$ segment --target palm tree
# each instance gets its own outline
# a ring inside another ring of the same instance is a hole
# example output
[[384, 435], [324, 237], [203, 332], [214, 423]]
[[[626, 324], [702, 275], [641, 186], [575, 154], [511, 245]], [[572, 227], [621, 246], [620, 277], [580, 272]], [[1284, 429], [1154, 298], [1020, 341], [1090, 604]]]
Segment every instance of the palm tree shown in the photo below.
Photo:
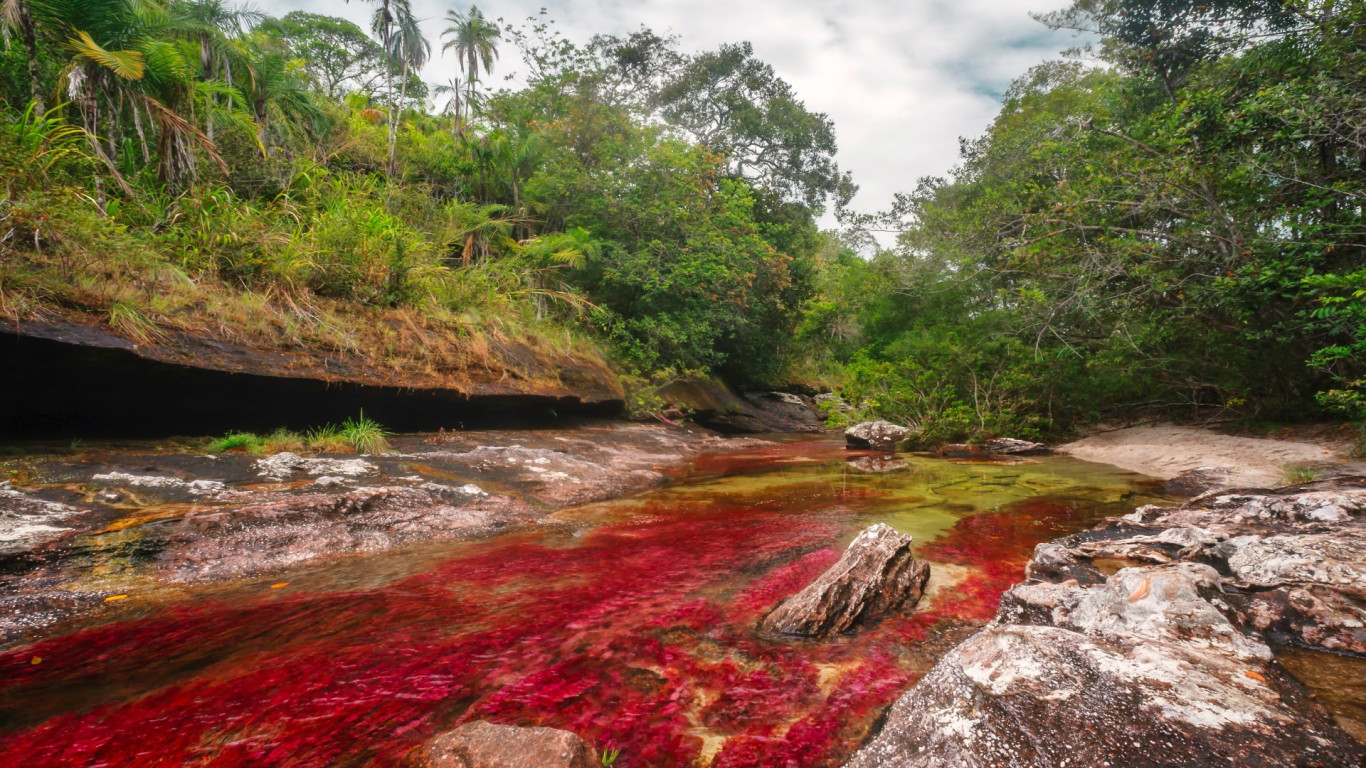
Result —
[[[222, 0], [194, 0], [194, 2], [178, 3], [171, 7], [180, 17], [179, 26], [199, 44], [199, 56], [204, 78], [208, 80], [221, 79], [229, 86], [234, 86], [232, 64], [236, 61], [240, 69], [249, 66], [240, 39], [253, 27], [268, 18], [264, 13], [248, 7], [230, 6]], [[214, 124], [211, 118], [206, 121], [206, 134], [211, 141], [214, 137]], [[228, 108], [232, 109], [233, 105], [229, 96]]]
[[[465, 98], [461, 92], [466, 88], [463, 78], [456, 76], [451, 78], [445, 83], [436, 85], [432, 92], [434, 96], [449, 95], [449, 99], [441, 110], [441, 114], [452, 118], [452, 136], [457, 148], [461, 139], [465, 137], [465, 125], [462, 112], [465, 104]], [[480, 101], [479, 94], [474, 94], [475, 100], [474, 106], [478, 106]]]
[[[399, 5], [407, 6], [407, 0], [364, 0], [377, 5], [371, 25], [373, 32], [380, 37], [382, 49], [387, 56], [392, 55], [392, 40], [395, 23], [397, 19], [394, 13], [395, 7]], [[391, 128], [390, 133], [390, 173], [392, 176], [393, 136], [392, 126], [395, 113], [393, 79], [393, 67], [386, 62], [385, 71], [386, 94]]]
[[26, 51], [28, 72], [30, 81], [31, 97], [35, 107], [35, 114], [44, 115], [41, 79], [38, 64], [35, 23], [28, 4], [25, 0], [4, 0], [0, 5], [0, 27], [4, 28], [7, 38], [10, 28], [18, 31]]
[[[420, 70], [427, 62], [431, 53], [431, 45], [422, 33], [418, 21], [413, 15], [408, 0], [392, 0], [395, 13], [389, 43], [386, 47], [386, 53], [389, 58], [388, 65], [391, 69], [395, 63], [401, 65], [402, 81], [397, 109], [391, 101], [389, 126], [388, 162], [390, 175], [395, 174], [395, 152], [398, 124], [403, 105], [406, 101], [406, 92], [411, 70]], [[378, 13], [372, 23], [376, 28], [382, 24]], [[377, 34], [382, 30], [374, 29]]]
[[[146, 140], [140, 117], [145, 113], [157, 130], [158, 174], [167, 185], [180, 186], [195, 179], [196, 149], [226, 171], [213, 143], [195, 123], [197, 118], [222, 120], [255, 135], [254, 122], [247, 112], [224, 106], [224, 102], [244, 103], [240, 92], [219, 80], [204, 79], [197, 65], [202, 27], [178, 8], [147, 0], [47, 0], [31, 4], [46, 35], [57, 41], [71, 54], [58, 78], [88, 135], [95, 154], [110, 170], [115, 180], [127, 191], [131, 191], [118, 173], [117, 155], [125, 119], [131, 116], [140, 139]], [[98, 175], [96, 181], [97, 200], [103, 200]], [[99, 136], [102, 126], [107, 152]]]
[[455, 50], [462, 71], [465, 75], [467, 89], [466, 108], [467, 119], [473, 98], [475, 84], [478, 80], [481, 66], [486, 74], [490, 72], [493, 61], [498, 58], [497, 42], [502, 39], [502, 33], [498, 26], [484, 17], [476, 5], [472, 5], [467, 12], [447, 11], [446, 19], [450, 25], [442, 32], [442, 39], [448, 38], [441, 51]]

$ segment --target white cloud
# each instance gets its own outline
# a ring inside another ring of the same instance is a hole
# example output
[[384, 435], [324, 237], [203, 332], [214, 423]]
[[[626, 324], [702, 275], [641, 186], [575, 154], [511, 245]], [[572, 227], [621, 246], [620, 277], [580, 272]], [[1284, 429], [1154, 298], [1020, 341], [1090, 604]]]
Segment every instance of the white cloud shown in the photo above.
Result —
[[[1029, 11], [1047, 11], [1070, 4], [1063, 0], [593, 0], [508, 0], [479, 4], [487, 16], [518, 22], [546, 7], [564, 35], [581, 42], [596, 33], [627, 33], [645, 25], [660, 33], [677, 33], [685, 50], [709, 49], [726, 42], [751, 41], [757, 56], [771, 64], [794, 88], [810, 109], [827, 113], [835, 120], [841, 149], [838, 159], [863, 188], [856, 205], [867, 210], [885, 206], [894, 192], [912, 189], [920, 176], [945, 174], [956, 162], [959, 136], [978, 136], [997, 112], [999, 97], [1011, 80], [1074, 43], [1067, 33], [1053, 33], [1030, 18]], [[359, 0], [348, 4], [330, 0], [282, 0], [265, 5], [275, 15], [298, 9], [350, 18], [367, 28], [372, 6]], [[413, 0], [414, 8], [437, 52], [444, 13], [448, 8], [467, 7], [467, 1]], [[423, 73], [428, 82], [443, 82], [458, 70], [453, 57], [437, 57]], [[517, 51], [506, 45], [494, 76], [518, 71]]]

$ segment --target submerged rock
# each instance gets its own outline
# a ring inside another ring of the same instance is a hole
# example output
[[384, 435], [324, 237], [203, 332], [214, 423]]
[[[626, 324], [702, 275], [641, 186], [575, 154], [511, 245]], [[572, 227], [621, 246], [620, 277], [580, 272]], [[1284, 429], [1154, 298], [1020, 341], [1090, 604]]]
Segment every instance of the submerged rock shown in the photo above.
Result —
[[887, 458], [871, 456], [864, 456], [847, 462], [847, 467], [861, 473], [868, 474], [882, 474], [909, 469], [909, 464], [903, 461]]
[[858, 424], [844, 431], [847, 444], [850, 448], [890, 451], [894, 451], [901, 447], [913, 433], [911, 429], [884, 421], [871, 421]]
[[1170, 495], [1188, 497], [1197, 496], [1215, 490], [1221, 490], [1229, 488], [1229, 472], [1223, 469], [1211, 467], [1200, 467], [1182, 473], [1163, 483], [1162, 488], [1163, 492]]
[[291, 452], [282, 452], [257, 461], [254, 465], [259, 476], [277, 480], [285, 480], [297, 473], [303, 473], [314, 476], [337, 476], [354, 477], [376, 473], [378, 469], [377, 465], [362, 459], [304, 458]]
[[987, 453], [997, 455], [1034, 455], [1050, 453], [1050, 449], [1044, 443], [1021, 440], [1012, 438], [994, 438], [984, 442], [982, 447]]
[[435, 737], [408, 754], [406, 763], [409, 768], [590, 768], [595, 762], [593, 750], [574, 733], [550, 728], [504, 726], [482, 721], [469, 723]]
[[912, 555], [912, 536], [900, 534], [886, 524], [877, 524], [866, 529], [853, 541], [840, 561], [800, 592], [779, 604], [762, 622], [761, 630], [768, 633], [819, 637], [847, 630], [856, 624], [867, 622], [888, 614], [913, 608], [920, 599], [929, 576], [929, 565]]

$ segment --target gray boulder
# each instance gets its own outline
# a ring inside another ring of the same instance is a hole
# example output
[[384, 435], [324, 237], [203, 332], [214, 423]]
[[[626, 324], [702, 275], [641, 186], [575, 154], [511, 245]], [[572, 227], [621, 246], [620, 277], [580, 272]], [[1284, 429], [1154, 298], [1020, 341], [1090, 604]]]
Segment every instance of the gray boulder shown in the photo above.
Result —
[[840, 561], [800, 592], [779, 604], [762, 622], [761, 630], [770, 634], [797, 635], [819, 637], [848, 630], [856, 624], [869, 622], [887, 614], [912, 609], [920, 599], [929, 576], [929, 565], [915, 558], [912, 552], [912, 537], [898, 533], [887, 524], [877, 524], [866, 529], [856, 537]]
[[894, 706], [881, 733], [854, 756], [849, 768], [985, 768], [1008, 765], [1035, 768], [1106, 765], [1131, 767], [1256, 765], [1271, 768], [1358, 767], [1366, 753], [1312, 698], [1307, 690], [1273, 661], [1269, 647], [1232, 624], [1224, 614], [1219, 574], [1207, 566], [1184, 563], [1169, 566], [1123, 569], [1100, 586], [1082, 587], [1072, 583], [1023, 585], [1006, 593], [998, 621], [956, 648]]
[[848, 447], [858, 449], [882, 450], [890, 452], [902, 447], [914, 431], [906, 427], [879, 420], [860, 423], [845, 430], [845, 436]]

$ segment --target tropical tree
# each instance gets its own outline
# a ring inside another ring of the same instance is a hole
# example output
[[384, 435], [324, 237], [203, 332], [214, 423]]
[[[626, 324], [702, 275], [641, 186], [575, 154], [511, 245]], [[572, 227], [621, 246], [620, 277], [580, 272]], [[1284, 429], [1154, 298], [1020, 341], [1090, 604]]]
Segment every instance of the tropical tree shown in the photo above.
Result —
[[465, 78], [467, 93], [465, 103], [467, 119], [474, 99], [475, 85], [478, 81], [481, 67], [485, 74], [490, 73], [493, 62], [498, 58], [497, 44], [502, 38], [502, 30], [483, 15], [476, 5], [472, 5], [466, 12], [451, 10], [445, 15], [448, 25], [441, 35], [446, 41], [442, 48], [443, 53], [449, 50], [454, 50]]
[[[425, 66], [431, 54], [431, 45], [422, 33], [418, 21], [413, 15], [408, 0], [393, 0], [392, 5], [394, 16], [386, 49], [390, 67], [397, 67], [401, 69], [402, 76], [400, 96], [396, 107], [391, 100], [388, 136], [388, 161], [390, 174], [395, 173], [395, 153], [398, 123], [401, 116], [402, 105], [406, 103], [408, 86], [412, 72]], [[377, 13], [373, 21], [376, 34], [383, 33], [381, 16]]]
[[[376, 6], [371, 25], [372, 31], [380, 37], [382, 50], [387, 58], [393, 49], [393, 33], [397, 19], [395, 12], [397, 5], [407, 6], [407, 0], [365, 0]], [[394, 67], [390, 58], [384, 69], [384, 75], [390, 126], [390, 159], [393, 155], [392, 127], [396, 110], [393, 81]], [[392, 175], [392, 159], [390, 171]]]
[[[195, 0], [191, 2], [178, 2], [170, 8], [178, 17], [177, 22], [199, 46], [199, 61], [205, 80], [222, 79], [229, 87], [234, 85], [233, 64], [237, 63], [240, 70], [249, 66], [242, 38], [251, 28], [265, 19], [265, 14], [249, 7], [231, 6], [221, 0]], [[206, 121], [206, 135], [211, 141], [214, 137], [214, 123], [211, 115]], [[233, 104], [229, 96], [227, 106], [232, 110]]]
[[378, 84], [382, 82], [388, 68], [383, 49], [358, 26], [348, 20], [298, 11], [294, 11], [279, 19], [269, 19], [258, 26], [258, 30], [279, 41], [291, 57], [298, 59], [317, 86], [328, 98], [338, 101], [354, 90], [373, 97]]
[[432, 93], [437, 96], [450, 96], [440, 114], [452, 117], [452, 136], [457, 145], [464, 132], [464, 127], [462, 111], [462, 99], [461, 92], [464, 87], [462, 79], [458, 76], [450, 78], [446, 83], [436, 85]]
[[27, 55], [27, 68], [30, 81], [31, 99], [35, 108], [35, 114], [44, 115], [41, 77], [39, 69], [36, 31], [33, 15], [26, 0], [4, 0], [0, 7], [0, 26], [7, 37], [11, 30], [18, 31]]

